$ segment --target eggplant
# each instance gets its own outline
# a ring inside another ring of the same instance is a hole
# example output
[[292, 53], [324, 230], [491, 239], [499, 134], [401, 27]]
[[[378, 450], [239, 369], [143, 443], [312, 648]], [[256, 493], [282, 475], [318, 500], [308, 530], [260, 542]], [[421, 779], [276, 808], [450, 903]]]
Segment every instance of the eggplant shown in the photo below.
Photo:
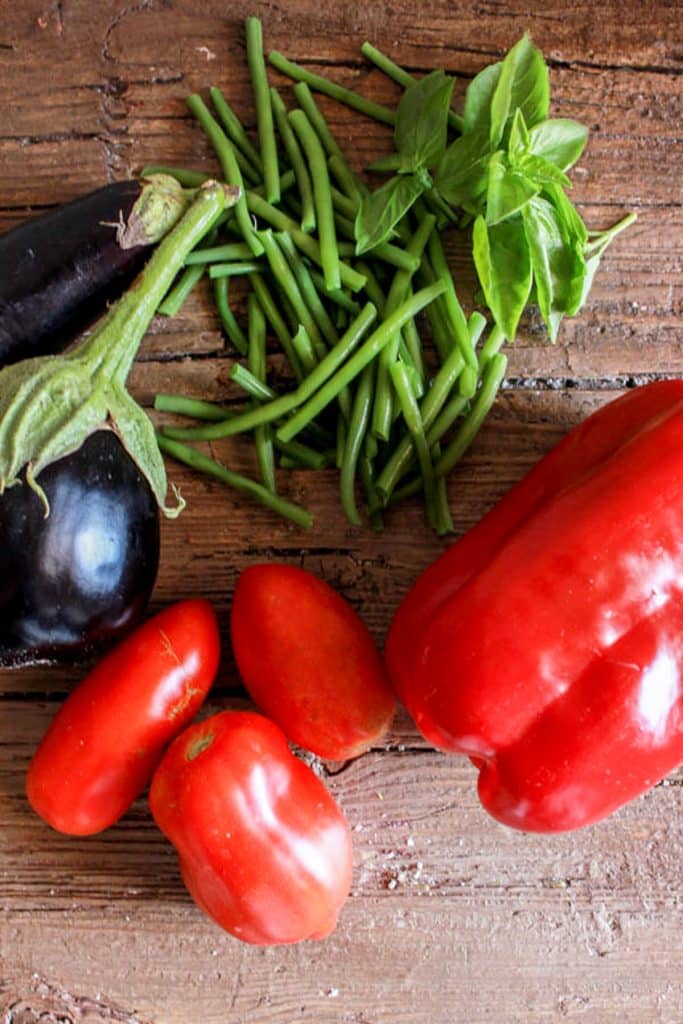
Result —
[[23, 223], [0, 237], [0, 367], [25, 358], [59, 352], [106, 308], [106, 304], [119, 296], [143, 266], [151, 248], [178, 220], [189, 203], [180, 185], [171, 177], [159, 174], [146, 179], [115, 182]]
[[76, 452], [50, 465], [39, 477], [52, 512], [45, 519], [43, 505], [27, 485], [13, 487], [2, 496], [0, 522], [0, 667], [47, 661], [67, 661], [95, 655], [137, 622], [146, 607], [156, 579], [160, 551], [158, 505], [150, 487], [113, 432], [101, 429], [88, 437]]
[[189, 252], [210, 229], [225, 207], [234, 203], [240, 190], [210, 182], [202, 186], [182, 219], [161, 242], [129, 290], [109, 310], [89, 336], [63, 354], [27, 359], [0, 369], [0, 664], [13, 665], [39, 660], [74, 661], [113, 641], [140, 618], [154, 583], [159, 556], [158, 511], [175, 517], [184, 505], [178, 494], [176, 507], [166, 506], [167, 476], [152, 421], [126, 390], [127, 377], [149, 323]]

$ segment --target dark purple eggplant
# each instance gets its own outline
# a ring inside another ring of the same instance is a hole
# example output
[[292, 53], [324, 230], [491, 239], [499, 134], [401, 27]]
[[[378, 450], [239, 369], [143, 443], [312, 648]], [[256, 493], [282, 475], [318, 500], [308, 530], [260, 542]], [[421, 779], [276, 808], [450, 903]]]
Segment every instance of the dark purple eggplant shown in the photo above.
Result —
[[116, 182], [21, 224], [0, 237], [0, 367], [27, 358], [61, 351], [74, 337], [104, 311], [106, 304], [119, 296], [143, 266], [150, 249], [178, 220], [189, 203], [180, 185], [167, 175], [153, 175], [149, 179]]
[[89, 436], [78, 450], [50, 465], [41, 475], [40, 482], [51, 508], [50, 516], [45, 518], [43, 505], [29, 486], [15, 486], [3, 494], [0, 520], [0, 667], [50, 660], [76, 660], [97, 653], [134, 624], [144, 611], [154, 586], [159, 562], [159, 518], [157, 502], [149, 485], [111, 430], [101, 430]]
[[154, 252], [144, 270], [88, 337], [65, 353], [21, 361], [0, 370], [0, 663], [12, 665], [35, 660], [76, 660], [130, 628], [142, 613], [154, 582], [158, 560], [158, 507], [170, 516], [177, 515], [183, 503], [166, 507], [166, 471], [151, 421], [126, 390], [126, 380], [141, 341], [158, 306], [191, 249], [205, 235], [225, 207], [235, 202], [239, 190], [211, 182], [199, 189], [191, 207]]

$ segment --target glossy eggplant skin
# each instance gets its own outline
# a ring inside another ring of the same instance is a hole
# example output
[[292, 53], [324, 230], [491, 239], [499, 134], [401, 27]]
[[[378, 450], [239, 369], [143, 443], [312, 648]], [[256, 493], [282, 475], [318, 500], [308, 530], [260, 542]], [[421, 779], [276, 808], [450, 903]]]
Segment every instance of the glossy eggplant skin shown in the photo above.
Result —
[[149, 246], [137, 245], [124, 250], [117, 241], [117, 223], [127, 220], [142, 190], [141, 181], [126, 180], [113, 183], [19, 225], [0, 237], [0, 367], [25, 358], [59, 352], [104, 310], [108, 302], [119, 296], [141, 268], [149, 252]]
[[144, 611], [155, 582], [159, 559], [159, 509], [150, 487], [112, 430], [101, 430], [88, 437], [80, 449], [47, 467], [38, 477], [50, 503], [49, 517], [38, 495], [25, 483], [6, 490], [0, 498], [0, 666], [6, 667], [29, 663], [82, 661], [105, 648], [136, 624]]

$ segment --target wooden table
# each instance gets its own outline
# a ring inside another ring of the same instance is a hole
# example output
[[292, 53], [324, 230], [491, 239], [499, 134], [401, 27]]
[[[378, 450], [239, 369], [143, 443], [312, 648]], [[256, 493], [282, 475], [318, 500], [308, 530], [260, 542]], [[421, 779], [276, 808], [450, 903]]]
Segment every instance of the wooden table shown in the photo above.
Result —
[[[683, 1020], [682, 775], [674, 775], [603, 824], [575, 834], [544, 838], [510, 831], [490, 820], [478, 805], [473, 767], [430, 750], [402, 714], [386, 743], [327, 779], [354, 827], [355, 869], [352, 892], [335, 935], [323, 943], [266, 949], [243, 946], [203, 918], [178, 879], [174, 852], [154, 827], [144, 799], [114, 828], [88, 841], [57, 836], [30, 812], [22, 791], [30, 753], [78, 672], [40, 669], [0, 675], [0, 1008], [5, 1023], [126, 1021], [130, 1024], [462, 1024], [560, 1021], [679, 1024]], [[459, 95], [472, 75], [529, 29], [550, 61], [554, 116], [576, 117], [592, 128], [589, 148], [574, 173], [575, 198], [590, 226], [600, 228], [635, 208], [639, 221], [608, 253], [584, 313], [562, 327], [559, 343], [549, 346], [537, 319], [527, 319], [510, 357], [509, 378], [487, 426], [450, 483], [457, 532], [465, 530], [573, 424], [625, 387], [683, 371], [681, 344], [682, 4], [675, 2], [446, 2], [198, 2], [194, 0], [2, 0], [0, 24], [0, 227], [156, 161], [212, 169], [214, 161], [182, 102], [190, 92], [218, 83], [251, 126], [253, 117], [243, 46], [243, 17], [252, 12], [263, 17], [266, 44], [383, 102], [396, 102], [397, 88], [359, 58], [359, 45], [367, 38], [412, 70], [443, 67], [456, 75]], [[323, 575], [355, 604], [381, 642], [393, 610], [413, 578], [444, 546], [426, 529], [417, 503], [390, 517], [384, 535], [350, 529], [340, 513], [333, 474], [298, 472], [286, 483], [288, 493], [313, 508], [317, 525], [306, 535], [207, 481], [172, 467], [189, 505], [180, 521], [164, 525], [162, 565], [153, 606], [196, 592], [214, 600], [224, 625], [239, 569], [265, 558], [290, 560]], [[204, 290], [173, 320], [155, 322], [132, 374], [133, 390], [147, 403], [157, 390], [176, 390], [207, 398], [230, 396], [224, 377], [231, 359]], [[357, 167], [387, 150], [387, 132], [335, 104], [322, 105]], [[451, 249], [459, 289], [470, 308], [474, 283], [464, 250]], [[239, 699], [234, 669], [226, 655], [213, 707]], [[225, 451], [233, 466], [249, 466], [242, 444]]]

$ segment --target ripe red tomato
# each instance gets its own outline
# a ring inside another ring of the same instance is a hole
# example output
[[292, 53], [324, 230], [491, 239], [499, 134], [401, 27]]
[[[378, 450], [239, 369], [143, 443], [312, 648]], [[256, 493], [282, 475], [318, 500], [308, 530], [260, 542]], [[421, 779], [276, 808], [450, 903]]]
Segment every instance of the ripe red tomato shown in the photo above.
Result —
[[276, 725], [257, 713], [225, 711], [191, 726], [173, 742], [154, 774], [150, 792], [150, 804], [155, 821], [177, 849], [183, 881], [200, 908], [226, 930], [245, 942], [260, 944], [290, 943], [311, 938], [322, 939], [333, 930], [350, 886], [352, 866], [351, 838], [346, 818], [319, 778], [291, 753], [285, 736]]
[[251, 566], [240, 575], [234, 595], [231, 616], [231, 638], [238, 669], [248, 691], [255, 703], [282, 728], [289, 739], [322, 757], [341, 760], [361, 754], [388, 730], [397, 704], [382, 661], [366, 626], [347, 602], [326, 583], [305, 570], [289, 565], [273, 563]]
[[219, 662], [220, 642], [215, 612], [205, 600], [188, 600], [171, 606], [142, 625], [100, 661], [60, 708], [41, 742], [29, 768], [26, 785], [28, 799], [36, 812], [56, 830], [73, 835], [91, 835], [110, 826], [125, 812], [147, 784], [166, 744], [192, 719], [203, 702], [213, 682]]

